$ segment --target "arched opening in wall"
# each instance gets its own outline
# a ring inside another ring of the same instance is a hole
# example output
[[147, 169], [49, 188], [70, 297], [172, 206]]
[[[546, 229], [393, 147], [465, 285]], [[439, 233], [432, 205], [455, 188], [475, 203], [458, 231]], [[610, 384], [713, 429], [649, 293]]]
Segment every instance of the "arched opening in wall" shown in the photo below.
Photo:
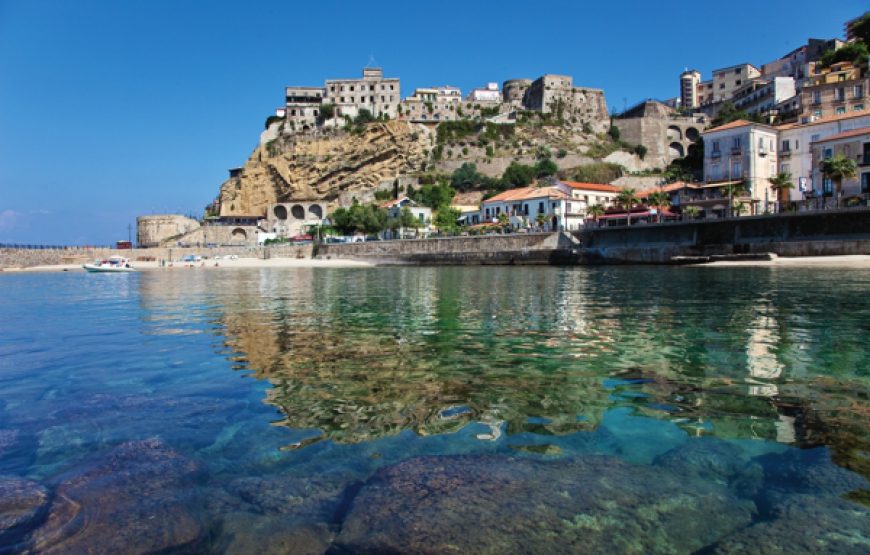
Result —
[[669, 146], [668, 152], [670, 157], [681, 158], [684, 156], [684, 150], [681, 144], [676, 142], [672, 142]]
[[307, 132], [310, 131], [310, 126], [308, 125], [303, 125], [302, 130], [303, 132]]
[[677, 141], [682, 140], [682, 132], [679, 127], [672, 125], [667, 128], [667, 137], [669, 141]]
[[305, 211], [303, 206], [298, 204], [292, 206], [291, 211], [292, 217], [297, 220], [305, 220]]
[[693, 143], [689, 145], [686, 151], [688, 156], [689, 155], [696, 155], [699, 149], [698, 145]]
[[245, 230], [241, 228], [237, 228], [232, 231], [231, 236], [234, 241], [247, 241], [247, 234]]
[[689, 127], [688, 129], [687, 127], [685, 134], [687, 139], [694, 142], [698, 139], [700, 135], [698, 130], [697, 129], [693, 127]]
[[312, 217], [319, 220], [323, 218], [323, 211], [321, 205], [314, 204], [309, 207], [309, 212]]
[[286, 220], [288, 215], [286, 207], [281, 205], [279, 205], [274, 207], [273, 212], [276, 218], [280, 220]]

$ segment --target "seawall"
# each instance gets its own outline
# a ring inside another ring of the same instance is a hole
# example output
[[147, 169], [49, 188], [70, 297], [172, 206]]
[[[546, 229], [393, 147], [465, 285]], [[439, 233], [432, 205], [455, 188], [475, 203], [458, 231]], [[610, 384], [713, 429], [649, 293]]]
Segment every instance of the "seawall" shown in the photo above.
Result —
[[574, 233], [582, 243], [583, 262], [595, 264], [626, 263], [674, 263], [673, 257], [704, 257], [714, 255], [730, 255], [772, 253], [788, 257], [811, 256], [862, 255], [870, 254], [870, 210], [861, 208], [832, 211], [747, 217], [721, 220], [647, 225], [612, 228], [590, 228]]
[[196, 254], [210, 258], [232, 254], [250, 258], [310, 258], [312, 254], [312, 245], [282, 245], [278, 246], [256, 247], [181, 248], [141, 248], [120, 250], [108, 248], [25, 249], [0, 248], [0, 268], [22, 268], [47, 265], [82, 264], [97, 259], [103, 259], [115, 254], [129, 258], [133, 261], [152, 260], [180, 261], [185, 255]]
[[367, 260], [382, 264], [457, 265], [551, 264], [566, 262], [566, 256], [579, 255], [578, 245], [570, 235], [565, 233], [531, 233], [523, 234], [450, 237], [432, 239], [384, 241], [320, 245], [317, 257]]

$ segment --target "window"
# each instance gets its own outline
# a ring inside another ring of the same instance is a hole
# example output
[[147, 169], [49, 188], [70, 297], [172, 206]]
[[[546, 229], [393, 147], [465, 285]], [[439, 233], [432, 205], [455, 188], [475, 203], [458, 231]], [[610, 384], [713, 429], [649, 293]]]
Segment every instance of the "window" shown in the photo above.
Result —
[[870, 172], [861, 174], [861, 193], [870, 193]]
[[732, 143], [732, 148], [735, 149], [740, 149], [741, 147], [741, 138], [739, 137], [734, 137]]
[[523, 214], [526, 216], [530, 215], [529, 214], [529, 207], [528, 203], [525, 203], [523, 207]]
[[815, 104], [820, 104], [821, 102], [821, 91], [813, 91], [812, 96], [812, 103]]
[[857, 99], [858, 98], [862, 98], [863, 96], [863, 85], [855, 85], [854, 88], [853, 93], [853, 97]]
[[742, 81], [738, 79], [738, 80], [735, 81], [735, 86], [737, 86], [741, 85]]
[[857, 104], [853, 106], [853, 111], [860, 111], [864, 110], [864, 104]]
[[824, 176], [823, 181], [823, 194], [826, 195], [831, 195], [833, 191], [833, 183], [831, 179]]
[[719, 152], [720, 150], [720, 144], [719, 140], [714, 140], [712, 144], [712, 151], [715, 152]]
[[544, 203], [545, 202], [539, 202], [538, 207], [538, 212], [539, 214], [543, 214], [545, 210]]
[[836, 108], [835, 113], [839, 115], [841, 114], [845, 114], [846, 112], [846, 108], [843, 106], [841, 106]]
[[823, 151], [823, 158], [825, 159], [829, 159], [833, 157], [832, 148], [824, 148]]
[[783, 140], [782, 142], [782, 146], [781, 150], [784, 152], [789, 152], [790, 150], [790, 144], [789, 140]]
[[719, 88], [722, 89], [726, 88], [725, 87], [725, 84], [723, 83], [721, 84], [720, 84]]
[[815, 134], [811, 136], [811, 142], [816, 142], [820, 139], [820, 135], [819, 134]]
[[788, 164], [781, 164], [780, 167], [780, 173], [787, 174], [791, 173], [790, 172], [790, 165]]
[[349, 90], [352, 92], [354, 91], [354, 87], [355, 86], [351, 85]]
[[845, 89], [844, 87], [840, 87], [835, 90], [835, 100], [841, 102], [845, 100]]
[[732, 165], [732, 169], [730, 178], [734, 179], [742, 177], [742, 162], [734, 162]]
[[736, 75], [740, 75], [741, 73], [741, 68], [738, 68], [734, 70], [734, 72]]
[[719, 164], [713, 164], [711, 167], [711, 171], [710, 180], [715, 181], [720, 179], [721, 177], [721, 169]]
[[822, 110], [814, 110], [813, 115], [816, 117], [821, 117], [822, 115]]

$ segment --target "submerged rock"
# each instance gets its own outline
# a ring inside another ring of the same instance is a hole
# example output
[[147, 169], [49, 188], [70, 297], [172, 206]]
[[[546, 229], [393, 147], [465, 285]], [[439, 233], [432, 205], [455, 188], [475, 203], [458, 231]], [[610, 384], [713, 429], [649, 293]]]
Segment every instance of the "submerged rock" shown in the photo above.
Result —
[[158, 440], [146, 440], [125, 443], [113, 449], [91, 466], [60, 483], [45, 524], [33, 533], [30, 544], [35, 550], [48, 553], [141, 553], [180, 548], [193, 548], [202, 542], [206, 534], [205, 528], [191, 509], [191, 488], [193, 479], [199, 471], [198, 466]]
[[717, 554], [736, 554], [763, 555], [779, 553], [786, 554], [870, 554], [870, 511], [865, 507], [836, 497], [802, 494], [788, 496], [772, 509], [773, 517], [730, 535], [719, 542], [711, 551]]
[[14, 549], [15, 546], [38, 520], [43, 516], [48, 504], [48, 493], [45, 488], [36, 482], [15, 476], [0, 476], [0, 553], [4, 552], [4, 547], [8, 546]]
[[850, 491], [868, 487], [868, 482], [863, 476], [844, 468], [837, 466], [831, 459], [829, 450], [825, 448], [804, 449], [793, 449], [781, 454], [770, 454], [759, 457], [755, 460], [764, 468], [765, 490], [764, 498], [773, 503], [781, 494], [808, 493], [819, 495], [838, 496]]
[[660, 467], [634, 466], [612, 457], [593, 456], [555, 461], [489, 456], [418, 457], [379, 471], [358, 493], [333, 548], [335, 552], [390, 553], [562, 553], [567, 552], [618, 553], [691, 552], [710, 544], [729, 533], [748, 525], [754, 515], [754, 504], [737, 498], [728, 489], [695, 477], [678, 475]]
[[655, 459], [654, 464], [661, 466], [679, 475], [694, 476], [730, 487], [742, 497], [752, 497], [762, 485], [764, 473], [761, 465], [743, 457], [739, 448], [726, 441], [711, 437], [693, 438], [683, 445], [665, 453]]
[[278, 555], [291, 553], [295, 555], [321, 555], [327, 551], [334, 534], [324, 523], [295, 524], [282, 517], [270, 516], [248, 513], [232, 513], [225, 516], [222, 534], [226, 539], [222, 551], [228, 555], [239, 554]]

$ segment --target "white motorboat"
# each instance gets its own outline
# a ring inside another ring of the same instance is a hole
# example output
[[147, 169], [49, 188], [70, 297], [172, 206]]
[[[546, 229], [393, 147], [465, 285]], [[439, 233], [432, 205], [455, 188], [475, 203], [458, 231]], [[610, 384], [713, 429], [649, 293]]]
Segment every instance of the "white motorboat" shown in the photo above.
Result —
[[92, 263], [84, 264], [82, 267], [88, 272], [97, 273], [101, 272], [105, 273], [118, 272], [136, 272], [135, 268], [130, 263], [129, 259], [118, 255], [114, 255], [106, 259], [96, 261]]

